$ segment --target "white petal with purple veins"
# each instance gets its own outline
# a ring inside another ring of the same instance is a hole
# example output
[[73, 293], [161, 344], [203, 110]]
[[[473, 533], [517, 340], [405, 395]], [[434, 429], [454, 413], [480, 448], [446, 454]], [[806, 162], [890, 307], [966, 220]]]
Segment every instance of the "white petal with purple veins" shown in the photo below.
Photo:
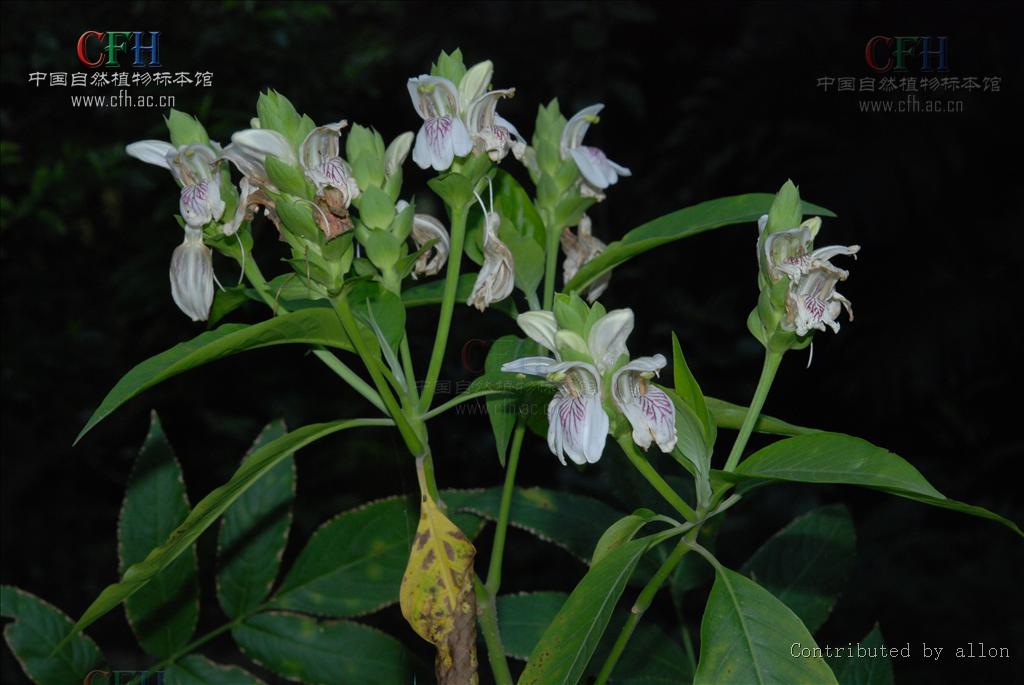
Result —
[[635, 443], [643, 449], [649, 448], [653, 440], [664, 453], [672, 452], [677, 440], [674, 405], [666, 393], [649, 382], [667, 362], [661, 354], [651, 357], [639, 358], [631, 361], [614, 374], [611, 386], [614, 401], [632, 426], [632, 436]]
[[453, 116], [442, 116], [425, 121], [417, 134], [413, 155], [414, 162], [423, 169], [432, 167], [437, 171], [444, 171], [450, 167], [456, 156], [463, 156], [471, 153], [473, 145], [471, 137], [461, 119]]

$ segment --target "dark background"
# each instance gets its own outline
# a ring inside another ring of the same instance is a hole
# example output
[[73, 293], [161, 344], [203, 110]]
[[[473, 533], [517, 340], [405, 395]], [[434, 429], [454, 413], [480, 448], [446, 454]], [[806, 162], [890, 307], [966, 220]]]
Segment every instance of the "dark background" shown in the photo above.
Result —
[[[248, 125], [259, 89], [276, 87], [318, 122], [342, 118], [375, 125], [387, 139], [420, 123], [406, 96], [405, 79], [428, 70], [439, 49], [461, 46], [469, 62], [493, 58], [496, 85], [518, 88], [501, 112], [529, 137], [536, 105], [558, 95], [567, 114], [598, 100], [608, 108], [587, 139], [633, 171], [592, 214], [596, 232], [608, 241], [664, 212], [717, 196], [776, 189], [791, 176], [806, 198], [835, 210], [841, 218], [826, 221], [819, 242], [863, 245], [842, 292], [853, 300], [857, 318], [838, 335], [818, 334], [811, 368], [802, 352], [787, 357], [765, 411], [805, 424], [859, 435], [908, 458], [943, 492], [1024, 522], [1016, 469], [1024, 451], [1018, 432], [1020, 396], [1008, 378], [1020, 371], [1021, 172], [1021, 23], [1009, 4], [702, 3], [684, 7], [650, 4], [358, 4], [140, 3], [2, 4], [2, 262], [3, 342], [2, 577], [77, 616], [116, 572], [115, 525], [123, 490], [151, 408], [158, 410], [184, 468], [193, 503], [228, 477], [252, 437], [267, 420], [283, 415], [291, 426], [366, 412], [367, 406], [311, 357], [283, 347], [224, 361], [158, 386], [111, 417], [73, 450], [71, 441], [108, 388], [132, 365], [200, 332], [171, 302], [165, 270], [181, 234], [174, 221], [176, 194], [167, 173], [125, 157], [122, 146], [136, 139], [167, 137], [158, 110], [73, 109], [66, 89], [28, 86], [30, 71], [79, 71], [74, 45], [83, 30], [160, 30], [165, 69], [214, 72], [213, 89], [150, 89], [178, 95], [177, 108], [198, 114], [216, 141]], [[996, 524], [866, 491], [806, 486], [765, 490], [732, 515], [719, 543], [723, 562], [737, 567], [762, 540], [803, 510], [836, 500], [850, 504], [858, 532], [857, 569], [818, 641], [836, 645], [858, 640], [878, 621], [889, 645], [912, 644], [914, 657], [894, 663], [897, 683], [1020, 682], [1024, 628], [1019, 583], [1024, 571], [1021, 540]], [[678, 332], [691, 365], [708, 394], [746, 403], [758, 375], [760, 350], [743, 325], [756, 297], [753, 225], [728, 228], [651, 252], [618, 269], [603, 302], [637, 310], [631, 350], [669, 353], [669, 331]], [[862, 55], [867, 38], [876, 35], [948, 36], [951, 76], [1001, 76], [1001, 93], [965, 93], [963, 113], [861, 113], [854, 94], [823, 93], [815, 84], [821, 76], [870, 76]], [[299, 493], [289, 559], [321, 521], [365, 499], [416, 489], [413, 464], [393, 434], [368, 431], [319, 442], [298, 459]], [[441, 486], [487, 486], [500, 480], [486, 419], [449, 417], [431, 426]], [[512, 532], [503, 590], [569, 589], [584, 568], [562, 551]], [[519, 482], [586, 491], [614, 502], [616, 493], [601, 485], [616, 451], [584, 473], [561, 467], [539, 439], [529, 440]], [[514, 332], [502, 315], [459, 308], [444, 376], [471, 379], [457, 352], [466, 341]], [[89, 629], [113, 665], [143, 663], [119, 610]], [[200, 544], [205, 593], [201, 627], [217, 625], [208, 534]], [[434, 310], [409, 316], [421, 374], [434, 329]], [[950, 652], [971, 642], [1012, 649], [1012, 660], [955, 660]], [[921, 642], [946, 648], [938, 665], [919, 658]], [[22, 678], [6, 648], [0, 672], [7, 683]], [[421, 189], [427, 176], [409, 165], [406, 189]], [[231, 644], [213, 642], [207, 654], [229, 661]], [[253, 321], [264, 313], [254, 305], [234, 317]], [[234, 267], [221, 263], [221, 280], [234, 279]], [[671, 618], [662, 606], [650, 619]]]

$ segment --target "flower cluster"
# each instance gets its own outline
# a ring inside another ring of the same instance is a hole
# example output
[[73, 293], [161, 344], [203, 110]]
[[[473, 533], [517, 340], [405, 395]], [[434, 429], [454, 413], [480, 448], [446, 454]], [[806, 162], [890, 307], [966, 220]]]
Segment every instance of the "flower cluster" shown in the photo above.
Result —
[[757, 307], [748, 319], [748, 328], [770, 351], [783, 352], [788, 349], [800, 349], [811, 344], [814, 331], [840, 330], [838, 318], [844, 308], [852, 321], [853, 315], [851, 302], [836, 290], [837, 283], [847, 280], [849, 272], [833, 265], [831, 259], [841, 255], [857, 256], [860, 246], [831, 246], [815, 249], [814, 241], [821, 227], [821, 219], [817, 217], [802, 220], [804, 208], [797, 187], [788, 180], [776, 195], [768, 214], [759, 218], [757, 249], [760, 294]]
[[[387, 147], [377, 131], [341, 120], [319, 126], [274, 90], [261, 94], [248, 128], [235, 132], [225, 148], [210, 139], [201, 124], [191, 116], [172, 110], [167, 120], [171, 141], [146, 140], [127, 145], [128, 155], [169, 170], [180, 188], [179, 222], [186, 236], [171, 259], [170, 279], [173, 299], [192, 320], [207, 320], [214, 297], [213, 248], [239, 262], [245, 273], [247, 252], [253, 241], [247, 226], [261, 210], [292, 250], [291, 264], [310, 297], [336, 296], [348, 277], [368, 277], [397, 295], [403, 279], [436, 276], [445, 266], [454, 242], [443, 222], [417, 211], [401, 196], [402, 166], [409, 156], [422, 169], [432, 168], [454, 185], [436, 191], [450, 207], [463, 206], [475, 196], [484, 212], [474, 258], [482, 265], [466, 302], [480, 311], [509, 297], [518, 284], [529, 298], [537, 294], [517, 280], [517, 273], [537, 273], [545, 258], [523, 242], [523, 228], [497, 212], [492, 187], [489, 207], [479, 195], [495, 178], [494, 166], [510, 155], [521, 161], [544, 189], [535, 204], [550, 251], [560, 243], [565, 254], [563, 273], [566, 282], [607, 247], [593, 232], [586, 208], [604, 198], [604, 190], [631, 171], [609, 160], [600, 149], [582, 143], [604, 105], [590, 105], [566, 121], [555, 102], [542, 110], [533, 144], [529, 146], [515, 126], [496, 112], [500, 102], [515, 95], [515, 88], [494, 88], [492, 62], [483, 61], [467, 68], [458, 50], [441, 54], [429, 73], [408, 79], [407, 87], [413, 107], [423, 121], [417, 133], [401, 133]], [[581, 291], [592, 302], [607, 288], [610, 271]], [[497, 202], [502, 212], [509, 211], [508, 197]], [[233, 184], [231, 166], [241, 175]]]
[[[813, 241], [821, 226], [821, 218], [813, 217], [797, 227], [770, 234], [763, 241], [764, 256], [768, 280], [776, 284], [787, 277], [789, 284], [786, 292], [785, 315], [781, 321], [782, 328], [803, 337], [813, 330], [826, 330], [826, 326], [838, 333], [840, 326], [837, 320], [842, 308], [846, 309], [849, 319], [853, 320], [852, 306], [849, 300], [836, 291], [836, 285], [848, 277], [849, 272], [833, 265], [830, 260], [837, 255], [856, 255], [861, 246], [831, 246], [813, 249]], [[768, 216], [764, 215], [759, 222], [759, 231], [764, 232]]]
[[499, 162], [511, 151], [518, 160], [525, 150], [525, 142], [516, 127], [495, 112], [500, 99], [514, 97], [515, 88], [488, 90], [493, 74], [493, 64], [489, 61], [480, 62], [467, 70], [457, 58], [443, 54], [432, 74], [408, 79], [408, 89], [413, 105], [424, 122], [417, 134], [412, 160], [423, 169], [432, 168], [436, 171], [446, 171], [452, 166], [454, 159], [475, 153], [486, 154], [494, 162]]
[[542, 376], [557, 387], [557, 391], [548, 407], [548, 446], [564, 465], [566, 456], [577, 464], [594, 463], [600, 459], [610, 427], [609, 411], [617, 411], [631, 425], [633, 441], [646, 450], [654, 441], [664, 453], [671, 452], [676, 443], [675, 407], [667, 394], [651, 381], [667, 363], [661, 354], [630, 360], [626, 341], [633, 329], [634, 317], [631, 309], [619, 309], [608, 312], [598, 303], [589, 308], [579, 298], [559, 295], [553, 311], [533, 311], [519, 315], [517, 322], [526, 335], [553, 353], [554, 357], [527, 357], [503, 364], [502, 371]]

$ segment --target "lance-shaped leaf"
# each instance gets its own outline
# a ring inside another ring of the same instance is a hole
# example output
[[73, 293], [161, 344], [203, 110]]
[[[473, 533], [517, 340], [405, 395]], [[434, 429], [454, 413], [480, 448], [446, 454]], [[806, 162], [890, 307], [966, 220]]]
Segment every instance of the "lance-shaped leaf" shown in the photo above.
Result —
[[401, 586], [400, 603], [402, 614], [417, 633], [437, 648], [435, 667], [438, 685], [454, 685], [471, 682], [477, 673], [476, 642], [476, 608], [473, 564], [475, 549], [470, 541], [438, 508], [436, 503], [425, 493], [421, 498], [420, 519]]
[[87, 635], [79, 634], [55, 654], [54, 650], [71, 627], [71, 620], [60, 610], [32, 594], [13, 586], [3, 585], [0, 589], [0, 615], [14, 620], [4, 627], [5, 641], [27, 677], [38, 685], [66, 685], [70, 683], [81, 683], [92, 670], [101, 668], [105, 659], [95, 644]]
[[[706, 405], [717, 427], [737, 430], [741, 427], [749, 407], [736, 404], [705, 395]], [[795, 425], [761, 413], [755, 425], [754, 430], [761, 433], [789, 436], [815, 433], [820, 431], [816, 429]]]
[[739, 465], [736, 472], [719, 474], [725, 479], [736, 481], [779, 481], [859, 485], [927, 504], [999, 522], [1023, 537], [1023, 533], [1016, 523], [983, 508], [950, 499], [937, 490], [910, 464], [895, 454], [859, 438], [843, 434], [823, 432], [780, 440], [756, 452]]
[[768, 590], [797, 614], [812, 633], [824, 624], [846, 582], [855, 556], [855, 532], [849, 512], [845, 506], [840, 504], [816, 509], [794, 520], [762, 545], [742, 568], [741, 572]]
[[[739, 683], [755, 685], [838, 685], [828, 665], [820, 657], [799, 655], [801, 649], [818, 649], [814, 639], [796, 615], [769, 592], [744, 576], [720, 566], [716, 566], [716, 579], [708, 599], [701, 626], [701, 653], [693, 685], [721, 685], [725, 683]], [[794, 648], [799, 656], [792, 656]]]
[[[504, 393], [500, 393], [486, 397], [487, 414], [491, 425], [500, 464], [504, 466], [510, 438], [517, 419], [519, 404], [517, 398]], [[501, 366], [505, 363], [527, 355], [525, 349], [533, 349], [533, 343], [521, 338], [509, 335], [501, 337], [492, 344], [485, 360], [485, 374], [500, 374]]]
[[[565, 286], [564, 291], [579, 291], [606, 272], [632, 257], [667, 243], [727, 225], [749, 224], [753, 235], [753, 225], [761, 215], [767, 213], [774, 199], [774, 195], [767, 193], [752, 193], [711, 200], [667, 214], [642, 225], [626, 233], [623, 238], [610, 244], [604, 252], [585, 264]], [[825, 208], [803, 202], [803, 214], [832, 217], [836, 215]]]
[[[189, 507], [181, 469], [168, 442], [156, 413], [152, 411], [150, 427], [128, 483], [118, 525], [118, 546], [121, 572], [143, 560], [150, 551], [161, 544], [188, 515]], [[199, 611], [196, 551], [191, 544], [152, 581], [125, 601], [125, 610], [128, 621], [140, 644], [148, 653], [161, 658], [169, 656], [187, 643], [195, 628]]]
[[227, 666], [216, 663], [203, 656], [196, 654], [191, 654], [176, 661], [164, 671], [162, 681], [163, 685], [223, 685], [227, 683], [234, 685], [264, 685], [263, 681], [250, 673], [236, 666]]
[[648, 523], [657, 519], [658, 515], [646, 508], [641, 508], [628, 515], [623, 517], [608, 527], [596, 544], [592, 558], [592, 563], [598, 563], [613, 550], [632, 540], [642, 527]]
[[[678, 644], [653, 622], [643, 621], [637, 625], [609, 681], [617, 685], [670, 685], [689, 682], [693, 677], [686, 656]], [[525, 659], [539, 644], [542, 636], [566, 601], [568, 595], [560, 592], [537, 592], [497, 597], [497, 606], [502, 640], [507, 654], [516, 659]], [[614, 613], [604, 637], [588, 670], [588, 674], [596, 675], [602, 664], [602, 656], [610, 652], [619, 633], [614, 629], [624, 625], [628, 611], [621, 609]]]
[[[325, 523], [316, 531], [298, 557], [274, 596], [273, 607], [338, 618], [352, 617], [373, 612], [398, 600], [400, 588], [418, 521], [418, 499], [413, 497], [394, 497], [375, 501], [342, 513]], [[475, 515], [456, 513], [451, 516], [457, 526], [472, 539], [483, 526], [483, 521]]]
[[318, 621], [310, 617], [280, 612], [262, 612], [247, 619], [232, 630], [232, 637], [247, 657], [287, 679], [311, 685], [408, 685], [413, 682], [413, 666], [411, 656], [398, 640], [373, 628], [351, 621]]
[[76, 439], [76, 443], [92, 428], [121, 405], [150, 387], [188, 370], [243, 351], [281, 344], [301, 343], [331, 347], [348, 350], [352, 349], [334, 310], [319, 308], [310, 308], [283, 315], [254, 325], [226, 324], [173, 347], [139, 364], [122, 377], [102, 401]]
[[[831, 657], [827, 659], [840, 685], [893, 685], [894, 679], [891, 659], [878, 651], [885, 646], [880, 627], [876, 624], [866, 637], [857, 643], [857, 648], [851, 656], [845, 652], [840, 656]], [[865, 648], [863, 655], [858, 654], [859, 648]]]
[[612, 613], [629, 579], [642, 555], [652, 543], [655, 535], [625, 543], [613, 550], [590, 569], [573, 591], [545, 631], [531, 653], [526, 667], [519, 681], [519, 685], [575, 685], [582, 678], [611, 618]]
[[[287, 456], [271, 469], [233, 503], [223, 517], [218, 537], [218, 572], [216, 582], [218, 600], [226, 615], [233, 618], [257, 607], [268, 594], [277, 574], [290, 529], [295, 488], [295, 470], [293, 457]], [[285, 435], [286, 431], [283, 421], [274, 421], [266, 426], [258, 436], [243, 462], [265, 445]]]
[[674, 389], [679, 398], [692, 410], [699, 420], [704, 431], [706, 444], [710, 446], [714, 445], [716, 437], [716, 424], [707, 407], [703, 393], [696, 379], [690, 370], [687, 364], [677, 337], [672, 333]]
[[215, 489], [198, 503], [183, 522], [173, 531], [161, 545], [155, 548], [141, 561], [129, 567], [124, 573], [120, 582], [107, 586], [85, 611], [64, 641], [70, 640], [82, 630], [143, 587], [191, 546], [199, 536], [222, 515], [226, 509], [254, 483], [284, 458], [305, 446], [328, 435], [349, 428], [365, 426], [388, 426], [394, 423], [386, 419], [351, 419], [305, 426], [271, 442], [251, 455], [241, 466], [227, 483]]

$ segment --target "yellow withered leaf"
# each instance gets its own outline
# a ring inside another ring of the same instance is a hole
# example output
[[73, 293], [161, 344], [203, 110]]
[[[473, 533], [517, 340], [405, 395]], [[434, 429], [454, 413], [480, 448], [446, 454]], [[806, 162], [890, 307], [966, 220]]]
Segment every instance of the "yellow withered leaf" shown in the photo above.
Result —
[[438, 685], [474, 685], [478, 682], [476, 651], [476, 609], [473, 563], [476, 549], [462, 532], [439, 510], [435, 502], [428, 495], [422, 494], [419, 523], [400, 590], [400, 604], [403, 615], [415, 631], [438, 648], [435, 666]]

